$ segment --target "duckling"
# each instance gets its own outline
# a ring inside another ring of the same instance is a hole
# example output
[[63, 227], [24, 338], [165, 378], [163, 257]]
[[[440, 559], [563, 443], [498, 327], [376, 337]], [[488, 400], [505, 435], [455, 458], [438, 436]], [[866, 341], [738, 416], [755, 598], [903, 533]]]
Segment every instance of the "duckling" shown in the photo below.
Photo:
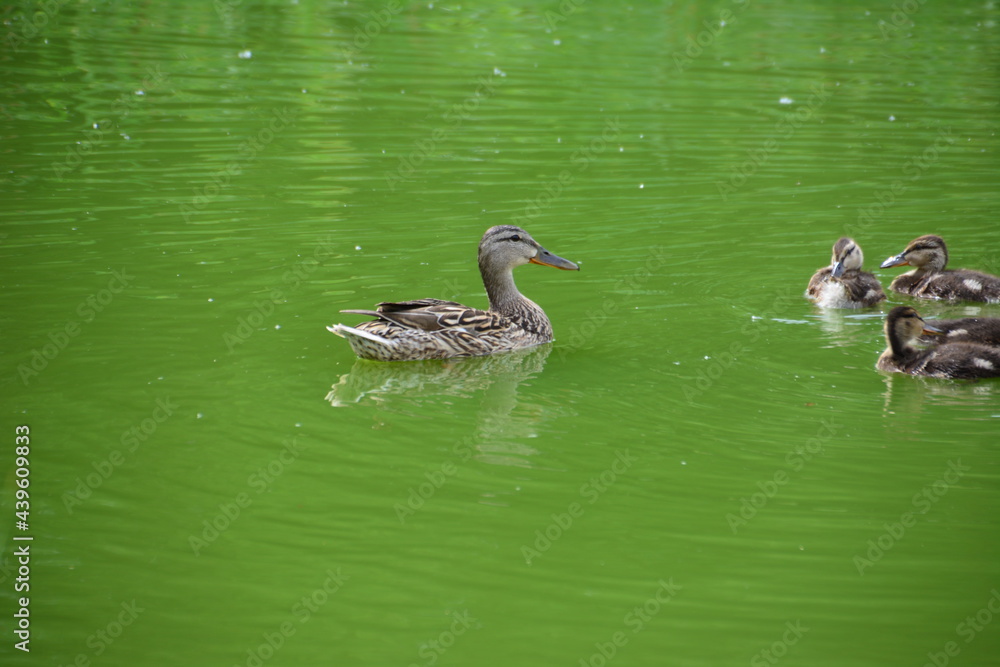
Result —
[[966, 269], [944, 270], [948, 260], [948, 254], [944, 239], [935, 235], [925, 235], [911, 241], [903, 252], [884, 261], [879, 268], [907, 265], [915, 266], [914, 270], [897, 276], [889, 286], [893, 291], [921, 298], [976, 301], [994, 303], [1000, 303], [1000, 278], [992, 275]]
[[842, 237], [834, 244], [830, 266], [818, 270], [809, 281], [806, 296], [822, 307], [831, 308], [857, 308], [873, 306], [886, 298], [881, 285], [873, 274], [862, 271], [863, 254], [859, 245], [852, 238]]
[[941, 320], [934, 320], [930, 322], [934, 328], [939, 329], [944, 335], [943, 339], [939, 335], [923, 336], [919, 340], [923, 343], [936, 343], [969, 342], [996, 347], [1000, 347], [1000, 318], [982, 317]]
[[550, 321], [541, 307], [521, 294], [514, 283], [512, 272], [515, 267], [530, 263], [568, 270], [579, 270], [579, 265], [547, 251], [523, 229], [509, 224], [489, 228], [482, 237], [478, 251], [479, 266], [490, 304], [489, 310], [479, 310], [455, 302], [436, 299], [378, 303], [376, 310], [344, 310], [340, 312], [367, 315], [378, 318], [352, 327], [340, 324], [327, 327], [329, 331], [347, 339], [355, 353], [362, 358], [384, 361], [402, 361], [479, 356], [529, 347], [553, 341], [553, 331]]
[[922, 333], [941, 334], [942, 331], [925, 323], [916, 310], [908, 306], [897, 306], [891, 310], [886, 319], [884, 329], [888, 346], [878, 359], [876, 366], [879, 370], [942, 378], [966, 379], [1000, 377], [1000, 349], [974, 343], [961, 342], [949, 343], [923, 350], [914, 349], [911, 345]]

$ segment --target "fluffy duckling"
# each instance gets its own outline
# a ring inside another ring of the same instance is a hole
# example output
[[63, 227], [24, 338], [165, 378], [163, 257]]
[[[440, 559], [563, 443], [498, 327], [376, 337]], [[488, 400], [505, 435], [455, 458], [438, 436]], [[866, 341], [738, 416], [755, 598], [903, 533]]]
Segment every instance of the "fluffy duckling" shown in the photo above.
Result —
[[912, 240], [903, 252], [884, 261], [880, 268], [904, 265], [912, 265], [915, 269], [896, 277], [889, 287], [894, 291], [921, 298], [976, 301], [994, 303], [1000, 302], [1000, 278], [992, 275], [965, 269], [946, 270], [948, 254], [944, 239], [935, 235], [925, 235]]
[[994, 347], [1000, 347], [1000, 318], [980, 317], [965, 318], [944, 320], [934, 320], [930, 322], [934, 328], [939, 329], [944, 335], [943, 339], [940, 335], [924, 336], [919, 340], [925, 343], [937, 343], [968, 342], [977, 343]]
[[897, 306], [891, 310], [885, 321], [885, 335], [888, 346], [878, 359], [876, 366], [879, 370], [942, 378], [968, 379], [1000, 377], [1000, 349], [974, 343], [958, 342], [944, 344], [924, 350], [917, 350], [911, 346], [922, 333], [941, 334], [940, 330], [925, 323], [916, 310], [908, 306]]
[[842, 237], [833, 246], [830, 266], [818, 270], [809, 281], [806, 296], [822, 307], [831, 308], [857, 308], [873, 306], [886, 298], [881, 285], [873, 274], [862, 271], [863, 254], [859, 245], [852, 238]]

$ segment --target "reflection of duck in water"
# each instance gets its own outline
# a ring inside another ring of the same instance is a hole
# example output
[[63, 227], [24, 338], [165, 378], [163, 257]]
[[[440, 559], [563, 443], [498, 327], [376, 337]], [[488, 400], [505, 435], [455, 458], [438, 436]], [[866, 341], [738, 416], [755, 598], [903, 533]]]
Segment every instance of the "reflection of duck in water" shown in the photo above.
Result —
[[885, 334], [888, 346], [879, 358], [876, 365], [879, 370], [943, 378], [979, 378], [1000, 377], [1000, 349], [979, 344], [962, 342], [948, 343], [922, 350], [913, 349], [912, 344], [922, 333], [941, 334], [940, 330], [926, 324], [916, 311], [908, 306], [899, 306], [891, 310], [885, 322]]
[[431, 413], [440, 416], [443, 411], [463, 414], [469, 411], [470, 401], [476, 416], [460, 441], [453, 443], [453, 450], [461, 449], [464, 460], [469, 455], [484, 463], [528, 467], [537, 451], [534, 446], [536, 437], [546, 421], [573, 412], [567, 408], [542, 399], [519, 408], [518, 388], [541, 373], [552, 350], [551, 344], [496, 355], [450, 361], [431, 360], [404, 364], [385, 364], [361, 359], [333, 385], [325, 399], [334, 407], [351, 407], [375, 404], [380, 428], [392, 423], [394, 414], [407, 415]]
[[894, 291], [916, 297], [955, 300], [966, 300], [995, 303], [1000, 302], [1000, 278], [992, 275], [965, 269], [946, 270], [948, 254], [944, 239], [935, 235], [925, 235], [911, 241], [903, 252], [884, 261], [881, 268], [911, 264], [915, 269], [896, 277], [889, 287]]
[[551, 323], [542, 309], [519, 292], [514, 282], [512, 272], [515, 267], [529, 262], [569, 270], [579, 270], [577, 265], [547, 251], [522, 229], [507, 224], [487, 229], [479, 245], [479, 266], [490, 303], [489, 310], [478, 310], [455, 302], [430, 299], [393, 303], [384, 301], [374, 310], [346, 310], [341, 312], [364, 314], [379, 318], [353, 327], [337, 324], [327, 328], [331, 331], [347, 339], [357, 355], [363, 358], [384, 361], [398, 361], [478, 356], [528, 347], [553, 341]]
[[357, 360], [349, 373], [344, 373], [325, 398], [336, 408], [359, 402], [366, 398], [379, 402], [405, 397], [418, 399], [444, 395], [471, 397], [475, 392], [484, 391], [495, 383], [510, 383], [517, 384], [541, 372], [552, 349], [549, 345], [514, 351], [499, 355], [451, 361], [430, 360], [402, 365], [374, 363], [368, 360]]
[[873, 306], [886, 298], [878, 279], [872, 274], [861, 270], [863, 262], [863, 254], [859, 245], [852, 239], [845, 237], [834, 243], [830, 266], [818, 270], [812, 277], [807, 288], [806, 296], [823, 308], [857, 308]]
[[[1000, 396], [1000, 382], [942, 382], [934, 378], [887, 373], [882, 378], [885, 388], [883, 395], [883, 408], [886, 415], [892, 415], [893, 429], [915, 440], [921, 440], [926, 432], [921, 421], [913, 417], [942, 406], [951, 406], [961, 411], [981, 411], [985, 415], [993, 414]], [[905, 414], [907, 419], [898, 419]]]
[[854, 347], [858, 345], [866, 345], [870, 338], [870, 322], [876, 318], [881, 323], [885, 316], [877, 310], [870, 310], [866, 312], [859, 312], [853, 309], [822, 308], [815, 311], [808, 319], [816, 321], [824, 334], [824, 347]]

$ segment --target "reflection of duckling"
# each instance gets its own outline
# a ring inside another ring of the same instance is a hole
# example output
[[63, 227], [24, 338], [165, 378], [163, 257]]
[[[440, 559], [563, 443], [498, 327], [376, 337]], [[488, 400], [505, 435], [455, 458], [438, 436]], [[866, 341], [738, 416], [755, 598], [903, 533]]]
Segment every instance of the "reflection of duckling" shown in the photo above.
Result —
[[1000, 278], [992, 275], [966, 269], [944, 270], [948, 260], [948, 254], [944, 239], [935, 235], [925, 235], [911, 241], [902, 253], [887, 259], [881, 264], [881, 268], [905, 265], [915, 266], [914, 270], [895, 277], [889, 288], [900, 293], [922, 298], [934, 298], [954, 300], [965, 300], [996, 303], [1000, 301]]
[[873, 274], [862, 271], [863, 254], [859, 245], [852, 239], [845, 237], [834, 243], [830, 266], [818, 270], [811, 278], [805, 295], [821, 307], [834, 308], [856, 308], [872, 306], [886, 298], [881, 285]]
[[337, 324], [327, 329], [347, 339], [358, 356], [381, 361], [398, 361], [478, 356], [528, 347], [553, 341], [553, 333], [549, 319], [541, 308], [518, 292], [511, 273], [516, 266], [532, 263], [568, 270], [579, 270], [577, 265], [546, 250], [522, 229], [508, 224], [487, 229], [479, 245], [479, 266], [490, 303], [489, 310], [478, 310], [455, 302], [430, 299], [393, 303], [384, 301], [374, 310], [346, 310], [341, 312], [364, 314], [379, 318], [353, 327]]
[[980, 317], [965, 318], [944, 320], [933, 320], [929, 323], [935, 328], [940, 330], [946, 335], [942, 340], [938, 335], [921, 337], [921, 342], [934, 343], [971, 342], [1000, 348], [1000, 318]]
[[944, 344], [924, 350], [916, 350], [910, 345], [923, 333], [942, 333], [937, 329], [926, 324], [916, 311], [910, 306], [898, 306], [891, 310], [885, 322], [885, 334], [888, 346], [879, 358], [876, 365], [879, 370], [944, 378], [977, 378], [1000, 377], [1000, 350], [980, 344], [959, 342]]

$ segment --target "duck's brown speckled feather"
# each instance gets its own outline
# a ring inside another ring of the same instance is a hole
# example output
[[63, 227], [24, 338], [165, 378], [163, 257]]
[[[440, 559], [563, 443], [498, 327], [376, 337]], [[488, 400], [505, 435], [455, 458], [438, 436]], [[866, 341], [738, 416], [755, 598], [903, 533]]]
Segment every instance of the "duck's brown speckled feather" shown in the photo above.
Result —
[[933, 272], [929, 271], [915, 270], [897, 276], [890, 285], [890, 289], [896, 292], [919, 298], [976, 301], [995, 303], [1000, 302], [1000, 278], [980, 272], [966, 269], [956, 269]]
[[1000, 377], [1000, 350], [989, 346], [972, 343], [949, 343], [923, 350], [916, 350], [904, 355], [883, 354], [878, 360], [878, 368], [883, 371], [896, 372], [942, 378], [963, 379], [975, 379]]
[[528, 335], [517, 335], [516, 329], [511, 328], [472, 332], [462, 328], [450, 328], [431, 332], [408, 329], [384, 320], [363, 322], [356, 327], [337, 326], [337, 333], [346, 337], [356, 354], [363, 358], [384, 361], [457, 358], [479, 356], [522, 348], [547, 342]]
[[1000, 318], [982, 317], [967, 318], [939, 320], [928, 320], [927, 323], [943, 331], [944, 335], [921, 336], [921, 342], [931, 344], [959, 342], [971, 342], [1000, 348]]

